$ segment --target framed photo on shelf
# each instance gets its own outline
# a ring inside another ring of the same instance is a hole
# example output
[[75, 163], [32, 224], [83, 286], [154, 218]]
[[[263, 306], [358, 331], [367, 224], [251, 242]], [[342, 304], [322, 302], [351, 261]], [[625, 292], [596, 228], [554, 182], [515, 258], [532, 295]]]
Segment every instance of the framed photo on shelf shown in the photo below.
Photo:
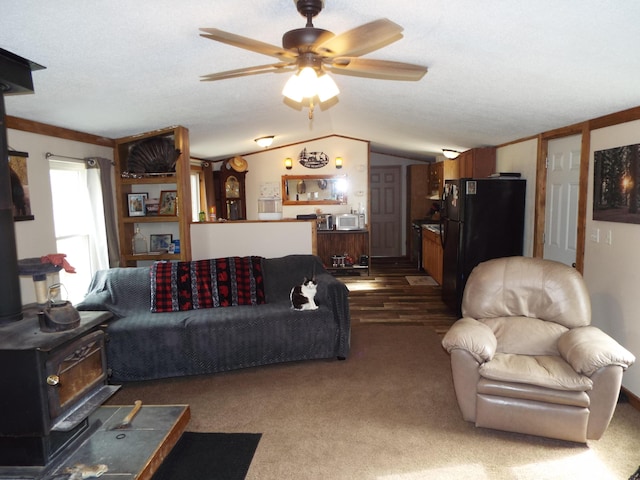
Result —
[[128, 210], [129, 216], [146, 216], [146, 209], [145, 205], [148, 194], [146, 193], [129, 193], [127, 199], [128, 197]]
[[163, 190], [160, 195], [158, 215], [175, 216], [177, 212], [176, 206], [177, 194], [177, 190]]
[[150, 234], [150, 252], [160, 252], [164, 253], [168, 252], [172, 244], [172, 234]]

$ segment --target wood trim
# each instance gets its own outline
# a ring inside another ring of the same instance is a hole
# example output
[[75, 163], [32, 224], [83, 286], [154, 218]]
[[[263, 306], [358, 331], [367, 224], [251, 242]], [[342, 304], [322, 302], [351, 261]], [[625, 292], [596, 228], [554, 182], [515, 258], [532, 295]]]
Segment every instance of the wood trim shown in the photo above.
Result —
[[538, 137], [538, 145], [535, 192], [534, 231], [533, 257], [543, 258], [544, 242], [543, 236], [545, 225], [546, 193], [546, 160], [548, 149], [548, 141], [543, 138], [541, 133]]
[[589, 178], [590, 140], [590, 132], [588, 122], [582, 124], [581, 150], [580, 167], [579, 190], [578, 216], [577, 223], [576, 268], [581, 274], [584, 274], [584, 265], [586, 234], [586, 223], [587, 201]]
[[596, 118], [589, 121], [589, 130], [593, 130], [628, 122], [634, 121], [640, 119], [640, 106]]
[[624, 387], [621, 388], [623, 394], [627, 397], [628, 400], [630, 405], [635, 409], [639, 411], [640, 411], [640, 397], [637, 396]]
[[69, 140], [113, 148], [115, 148], [115, 140], [108, 138], [94, 135], [34, 121], [11, 116], [6, 116], [6, 124], [7, 128]]

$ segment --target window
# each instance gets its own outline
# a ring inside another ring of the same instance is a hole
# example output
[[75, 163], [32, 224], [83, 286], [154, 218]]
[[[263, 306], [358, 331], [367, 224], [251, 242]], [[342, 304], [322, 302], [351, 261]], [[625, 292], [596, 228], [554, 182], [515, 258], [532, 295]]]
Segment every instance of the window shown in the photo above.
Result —
[[108, 258], [103, 208], [98, 169], [87, 169], [84, 162], [69, 162], [50, 160], [50, 176], [55, 235], [57, 244], [57, 252], [67, 254], [66, 260], [75, 268], [77, 273], [70, 274], [61, 269], [59, 277], [67, 292], [67, 299], [75, 304], [81, 301], [86, 293], [92, 277], [97, 270], [108, 268]]

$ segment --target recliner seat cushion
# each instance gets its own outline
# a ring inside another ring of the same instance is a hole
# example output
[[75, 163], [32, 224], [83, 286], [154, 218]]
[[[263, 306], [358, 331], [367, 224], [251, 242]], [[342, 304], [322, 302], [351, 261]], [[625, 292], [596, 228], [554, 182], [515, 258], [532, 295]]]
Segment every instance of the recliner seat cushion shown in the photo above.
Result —
[[491, 328], [497, 340], [496, 352], [529, 355], [559, 355], [557, 343], [562, 334], [568, 331], [568, 327], [552, 322], [544, 321], [539, 319], [519, 316], [513, 317], [501, 317], [482, 319], [480, 321]]
[[574, 371], [572, 367], [559, 356], [543, 355], [532, 356], [501, 353], [497, 353], [492, 360], [483, 364], [478, 368], [481, 376], [488, 379], [508, 382], [525, 383], [559, 390], [580, 391], [592, 390], [593, 384], [591, 379]]

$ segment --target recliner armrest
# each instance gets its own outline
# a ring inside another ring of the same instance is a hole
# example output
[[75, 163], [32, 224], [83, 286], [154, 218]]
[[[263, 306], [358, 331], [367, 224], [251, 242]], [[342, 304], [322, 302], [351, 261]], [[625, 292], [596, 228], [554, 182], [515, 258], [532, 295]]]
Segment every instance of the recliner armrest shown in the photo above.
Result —
[[492, 330], [486, 325], [472, 318], [464, 317], [455, 322], [446, 334], [442, 341], [443, 346], [450, 354], [453, 349], [462, 349], [467, 351], [480, 363], [484, 363], [492, 359], [496, 351], [497, 345], [497, 340]]
[[562, 357], [579, 373], [590, 376], [602, 367], [613, 365], [621, 366], [624, 370], [635, 362], [635, 356], [616, 341], [598, 328], [593, 326], [585, 326], [572, 329], [564, 333], [558, 341], [558, 349]]

